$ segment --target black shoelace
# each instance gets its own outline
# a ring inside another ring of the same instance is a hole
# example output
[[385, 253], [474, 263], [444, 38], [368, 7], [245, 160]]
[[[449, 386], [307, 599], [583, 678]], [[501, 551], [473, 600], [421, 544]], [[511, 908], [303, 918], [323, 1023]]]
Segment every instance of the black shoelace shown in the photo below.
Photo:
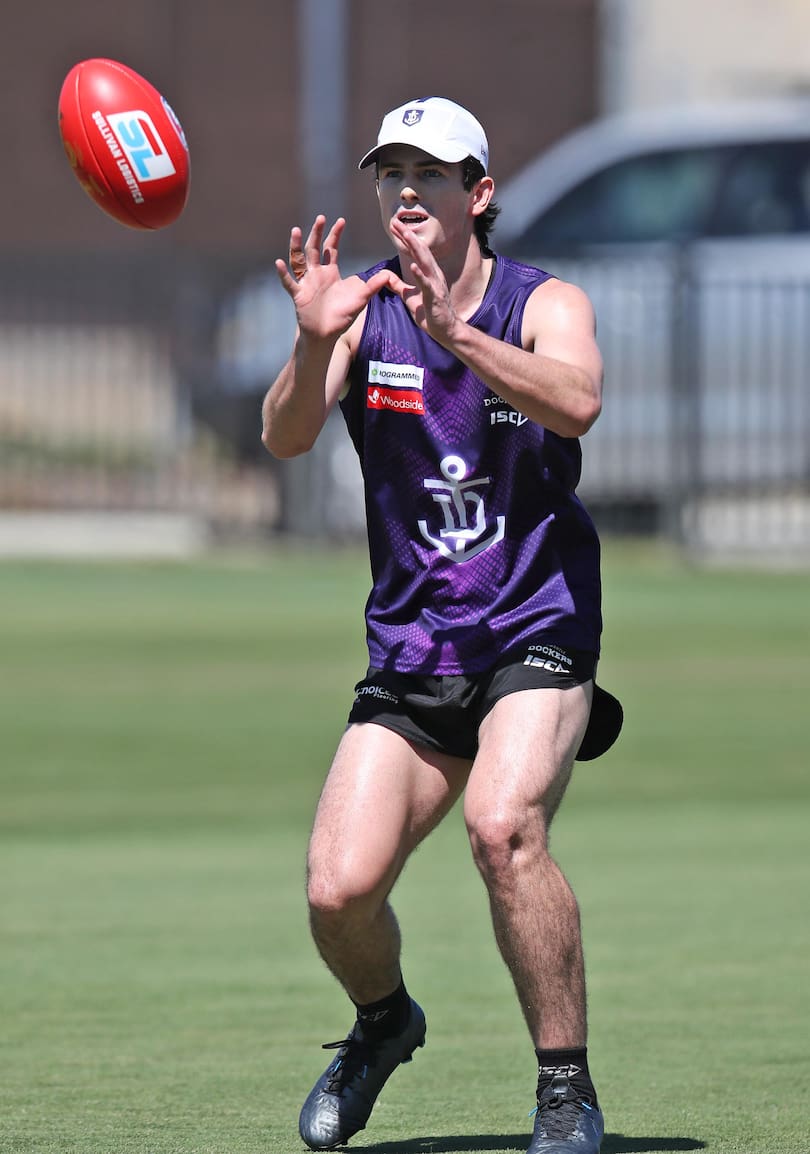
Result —
[[347, 1038], [331, 1043], [323, 1044], [322, 1048], [326, 1050], [337, 1049], [341, 1051], [331, 1069], [325, 1088], [327, 1093], [338, 1094], [357, 1076], [365, 1077], [369, 1065], [373, 1060], [373, 1048], [368, 1042], [358, 1040], [352, 1032]]
[[585, 1095], [579, 1093], [566, 1077], [555, 1077], [540, 1096], [537, 1111], [541, 1116], [543, 1131], [548, 1138], [565, 1140], [571, 1138], [577, 1129], [583, 1109], [591, 1107], [591, 1100]]

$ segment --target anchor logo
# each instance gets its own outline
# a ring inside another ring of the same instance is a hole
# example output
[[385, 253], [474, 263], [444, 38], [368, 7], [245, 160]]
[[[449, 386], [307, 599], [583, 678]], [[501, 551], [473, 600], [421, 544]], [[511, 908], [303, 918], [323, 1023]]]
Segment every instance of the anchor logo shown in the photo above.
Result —
[[419, 520], [418, 526], [424, 539], [448, 559], [460, 563], [471, 559], [503, 539], [505, 531], [505, 516], [497, 516], [494, 525], [488, 524], [483, 497], [477, 490], [490, 484], [490, 477], [466, 479], [468, 465], [459, 455], [448, 455], [439, 463], [444, 479], [424, 479], [424, 487], [432, 491], [433, 500], [442, 508], [444, 523], [437, 536], [431, 533], [426, 520]]

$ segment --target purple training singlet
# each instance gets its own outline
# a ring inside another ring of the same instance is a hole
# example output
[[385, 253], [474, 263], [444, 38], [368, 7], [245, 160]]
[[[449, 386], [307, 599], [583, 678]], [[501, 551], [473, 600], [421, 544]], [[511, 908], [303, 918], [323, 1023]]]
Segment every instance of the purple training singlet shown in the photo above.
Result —
[[[340, 404], [363, 471], [373, 587], [366, 608], [369, 661], [374, 666], [427, 675], [472, 674], [489, 670], [509, 649], [537, 636], [598, 654], [601, 630], [599, 544], [592, 521], [575, 494], [581, 463], [579, 440], [564, 438], [527, 419], [415, 324], [403, 301], [387, 288], [370, 300], [361, 342], [349, 375], [350, 387]], [[519, 346], [525, 300], [551, 274], [498, 256], [483, 301], [469, 323], [495, 338]], [[397, 257], [362, 273], [363, 280], [385, 266], [400, 272]]]

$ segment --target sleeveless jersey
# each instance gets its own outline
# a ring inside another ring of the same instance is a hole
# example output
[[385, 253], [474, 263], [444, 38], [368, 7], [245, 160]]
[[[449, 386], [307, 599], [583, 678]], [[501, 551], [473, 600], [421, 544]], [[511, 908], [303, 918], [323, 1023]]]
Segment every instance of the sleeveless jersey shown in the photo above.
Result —
[[[349, 389], [339, 403], [362, 466], [373, 586], [365, 608], [369, 659], [373, 666], [426, 675], [471, 674], [487, 671], [512, 648], [536, 638], [598, 653], [601, 630], [599, 544], [594, 525], [575, 493], [582, 467], [579, 440], [561, 437], [524, 417], [418, 326], [398, 296], [386, 288], [370, 300], [361, 341], [349, 375]], [[495, 338], [520, 346], [523, 310], [530, 293], [551, 274], [498, 256], [483, 301], [469, 323]], [[386, 266], [400, 273], [397, 257], [360, 274], [364, 280]]]

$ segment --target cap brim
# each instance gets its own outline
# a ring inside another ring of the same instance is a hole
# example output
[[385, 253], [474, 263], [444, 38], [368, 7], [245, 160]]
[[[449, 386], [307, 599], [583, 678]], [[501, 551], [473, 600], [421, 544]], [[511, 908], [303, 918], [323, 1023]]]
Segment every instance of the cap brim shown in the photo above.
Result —
[[[419, 148], [419, 145], [407, 140], [392, 141], [394, 140], [377, 145], [364, 155], [358, 165], [358, 169], [361, 170], [373, 163], [383, 149], [392, 145], [402, 144], [411, 147]], [[449, 149], [454, 154], [441, 156], [436, 153], [426, 149], [422, 150], [439, 161], [449, 164], [454, 163], [459, 163], [472, 154], [462, 148], [454, 149]]]
[[374, 161], [382, 146], [376, 146], [365, 154], [358, 165], [358, 169], [361, 170], [370, 165]]
[[586, 732], [576, 757], [576, 761], [588, 761], [597, 758], [606, 752], [616, 741], [621, 731], [623, 723], [623, 709], [619, 700], [595, 684], [590, 716]]

